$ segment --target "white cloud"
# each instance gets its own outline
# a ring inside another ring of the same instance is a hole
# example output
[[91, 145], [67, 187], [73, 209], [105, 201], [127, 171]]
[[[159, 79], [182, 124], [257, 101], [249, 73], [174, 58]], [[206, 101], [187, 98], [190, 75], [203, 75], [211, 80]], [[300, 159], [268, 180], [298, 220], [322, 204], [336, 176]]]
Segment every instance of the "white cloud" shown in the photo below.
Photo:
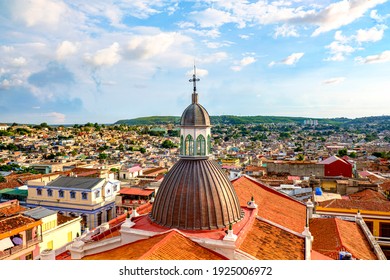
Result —
[[385, 3], [388, 0], [342, 0], [342, 1], [331, 4], [323, 10], [318, 13], [313, 17], [310, 18], [314, 23], [320, 26], [313, 32], [312, 36], [316, 36], [322, 33], [337, 29], [341, 27], [349, 24], [361, 17], [370, 9], [374, 7], [379, 4]]
[[374, 27], [365, 30], [361, 29], [358, 30], [356, 36], [356, 41], [360, 43], [365, 42], [374, 42], [379, 41], [383, 38], [384, 32], [385, 27], [383, 26], [379, 27]]
[[153, 15], [162, 12], [158, 9], [163, 6], [163, 4], [161, 0], [133, 0], [129, 1], [125, 1], [121, 3], [120, 2], [121, 9], [122, 8], [126, 9], [127, 13], [128, 13], [133, 16], [141, 19], [145, 19]]
[[26, 65], [27, 61], [24, 57], [18, 57], [16, 58], [15, 58], [11, 60], [11, 64], [16, 67], [20, 67]]
[[0, 68], [0, 75], [2, 75], [9, 72], [10, 71], [4, 68]]
[[5, 79], [1, 81], [0, 85], [0, 89], [8, 89], [11, 85], [10, 81], [7, 79]]
[[281, 61], [283, 62], [281, 63], [288, 65], [293, 65], [295, 64], [303, 57], [304, 53], [294, 53], [292, 54], [285, 59]]
[[216, 38], [220, 37], [221, 33], [216, 29], [204, 29], [200, 30], [198, 29], [194, 29], [190, 28], [185, 30], [186, 33], [195, 34], [195, 35], [203, 37]]
[[30, 27], [38, 25], [55, 26], [60, 23], [63, 16], [67, 11], [67, 6], [62, 1], [44, 0], [24, 1], [20, 0], [16, 0], [13, 4], [13, 16], [19, 20], [23, 20], [28, 27]]
[[278, 62], [272, 61], [273, 62], [269, 63], [269, 67], [271, 67], [278, 64], [291, 65], [295, 65], [304, 55], [304, 53], [292, 53], [291, 55], [284, 59]]
[[56, 51], [56, 53], [57, 59], [61, 60], [73, 54], [77, 51], [77, 47], [76, 44], [73, 43], [68, 41], [63, 41], [58, 47]]
[[214, 49], [224, 47], [230, 46], [234, 43], [232, 42], [227, 41], [219, 42], [214, 42], [204, 41], [204, 42], [208, 48]]
[[[199, 77], [203, 77], [208, 75], [208, 70], [199, 68], [196, 68], [196, 76]], [[191, 77], [193, 76], [194, 72], [195, 71], [191, 70], [186, 72], [186, 76]]]
[[232, 70], [238, 72], [236, 71], [241, 71], [243, 67], [244, 67], [253, 63], [257, 61], [256, 60], [254, 57], [248, 56], [242, 59], [235, 65], [231, 67]]
[[370, 17], [379, 23], [381, 23], [385, 21], [386, 19], [390, 17], [390, 14], [388, 14], [384, 16], [378, 14], [377, 10], [372, 10], [370, 13]]
[[0, 89], [9, 89], [10, 87], [19, 86], [23, 83], [23, 81], [17, 78], [13, 78], [9, 79], [3, 79], [0, 83]]
[[189, 15], [203, 28], [217, 27], [221, 26], [226, 23], [235, 22], [236, 22], [236, 19], [228, 12], [223, 11], [212, 8], [207, 8], [206, 10], [198, 12], [198, 11], [189, 13], [191, 14]]
[[9, 46], [3, 45], [2, 47], [1, 45], [1, 50], [7, 53], [10, 52], [11, 52], [15, 49], [14, 48], [13, 46]]
[[338, 84], [343, 82], [346, 78], [344, 77], [334, 77], [336, 78], [331, 78], [323, 81], [322, 84]]
[[61, 124], [65, 122], [66, 116], [67, 115], [57, 112], [49, 112], [51, 113], [47, 113], [40, 115], [43, 117], [48, 118], [48, 120], [47, 122], [51, 124]]
[[142, 59], [148, 59], [166, 52], [176, 44], [179, 45], [190, 41], [191, 39], [178, 33], [174, 32], [168, 33], [161, 33], [156, 35], [146, 36], [140, 35], [132, 38], [127, 45], [126, 51], [131, 58]]
[[279, 36], [284, 37], [299, 37], [299, 35], [297, 31], [294, 26], [289, 25], [285, 24], [284, 25], [276, 27], [275, 30], [275, 32], [273, 36], [274, 38], [278, 38]]
[[247, 35], [241, 34], [243, 35], [239, 35], [239, 38], [246, 40], [250, 38], [250, 37], [251, 36]]
[[200, 60], [201, 63], [206, 63], [204, 64], [212, 63], [216, 63], [224, 60], [227, 59], [228, 55], [226, 52], [219, 52], [206, 56], [202, 57]]
[[376, 55], [374, 55], [368, 56], [364, 58], [362, 57], [357, 57], [355, 60], [358, 62], [366, 64], [377, 63], [381, 63], [390, 62], [390, 51], [388, 50]]
[[115, 42], [109, 47], [98, 51], [93, 55], [87, 54], [85, 55], [85, 59], [86, 61], [94, 66], [112, 66], [118, 63], [119, 62], [121, 57], [119, 53], [120, 49], [119, 43]]
[[342, 44], [341, 42], [337, 41], [333, 41], [331, 44], [326, 46], [325, 48], [329, 49], [329, 54], [330, 52], [331, 56], [325, 60], [330, 61], [341, 61], [345, 60], [345, 56], [350, 54], [354, 52], [355, 50], [356, 49], [348, 45]]

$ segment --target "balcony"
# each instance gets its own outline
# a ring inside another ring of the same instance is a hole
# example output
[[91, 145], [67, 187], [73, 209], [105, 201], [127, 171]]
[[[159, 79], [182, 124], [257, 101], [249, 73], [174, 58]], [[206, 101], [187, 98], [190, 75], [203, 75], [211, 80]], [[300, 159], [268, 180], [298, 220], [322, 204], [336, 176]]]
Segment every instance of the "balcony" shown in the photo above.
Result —
[[0, 252], [0, 260], [4, 259], [21, 251], [28, 248], [33, 246], [41, 242], [42, 242], [42, 236], [39, 236], [27, 241], [25, 246], [24, 244], [18, 245]]

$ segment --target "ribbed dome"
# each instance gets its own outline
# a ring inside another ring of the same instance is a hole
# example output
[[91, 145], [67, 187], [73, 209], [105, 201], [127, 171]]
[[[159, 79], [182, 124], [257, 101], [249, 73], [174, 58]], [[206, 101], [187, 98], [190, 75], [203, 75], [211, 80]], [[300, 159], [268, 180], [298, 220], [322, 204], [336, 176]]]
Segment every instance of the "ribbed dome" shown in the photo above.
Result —
[[182, 115], [181, 120], [181, 125], [184, 126], [210, 126], [210, 119], [209, 115], [207, 111], [203, 106], [198, 103], [192, 103], [185, 109]]
[[223, 228], [242, 219], [243, 215], [234, 189], [231, 183], [215, 161], [203, 158], [191, 159], [182, 158], [173, 166], [164, 179], [157, 193], [151, 214], [151, 219], [157, 224], [171, 228], [185, 229], [190, 230], [201, 230]]

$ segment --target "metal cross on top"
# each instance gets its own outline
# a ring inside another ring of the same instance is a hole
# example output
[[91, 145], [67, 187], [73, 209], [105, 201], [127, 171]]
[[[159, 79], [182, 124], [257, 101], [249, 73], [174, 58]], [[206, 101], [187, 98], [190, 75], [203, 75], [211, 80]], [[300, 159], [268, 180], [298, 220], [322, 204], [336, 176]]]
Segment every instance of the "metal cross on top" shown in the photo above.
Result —
[[193, 90], [195, 94], [196, 91], [196, 82], [201, 80], [198, 78], [196, 78], [196, 68], [194, 64], [194, 71], [193, 78], [189, 80], [189, 82], [193, 82]]

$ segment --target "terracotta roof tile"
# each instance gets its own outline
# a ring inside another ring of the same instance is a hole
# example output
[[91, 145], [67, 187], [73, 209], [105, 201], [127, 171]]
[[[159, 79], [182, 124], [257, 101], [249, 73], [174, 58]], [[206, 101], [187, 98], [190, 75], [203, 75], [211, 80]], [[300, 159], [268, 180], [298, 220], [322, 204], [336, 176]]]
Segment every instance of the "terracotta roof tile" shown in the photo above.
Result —
[[258, 216], [259, 216], [299, 233], [303, 232], [306, 219], [306, 206], [303, 204], [269, 187], [246, 176], [242, 176], [232, 182], [240, 202], [240, 206], [247, 206], [247, 203], [253, 195], [256, 204], [258, 205]]
[[379, 202], [388, 201], [382, 194], [376, 191], [370, 189], [366, 189], [349, 195], [350, 200], [369, 201], [377, 201]]
[[258, 259], [267, 260], [304, 260], [305, 241], [304, 238], [275, 226], [267, 222], [256, 219], [252, 227], [248, 233], [245, 239], [240, 246], [239, 249], [253, 256]]
[[83, 260], [226, 260], [227, 258], [199, 245], [175, 230], [170, 231], [170, 232], [154, 236], [144, 240], [140, 240], [133, 243], [127, 244], [111, 250], [88, 256], [83, 258]]
[[370, 260], [377, 259], [376, 255], [373, 252], [364, 234], [360, 228], [359, 225], [354, 222], [341, 220], [337, 218], [317, 218], [310, 221], [310, 230], [314, 238], [313, 245], [313, 250], [314, 250], [333, 259], [338, 259], [340, 251], [347, 251], [351, 253], [354, 258], [366, 260]]
[[20, 229], [22, 231], [37, 225], [42, 223], [41, 222], [37, 222], [33, 219], [22, 215], [23, 214], [19, 214], [14, 216], [0, 220], [0, 240], [4, 234], [4, 236], [12, 234], [12, 231]]
[[319, 206], [321, 207], [328, 208], [351, 209], [358, 210], [379, 211], [384, 212], [390, 212], [390, 201], [371, 201], [353, 200], [337, 199], [333, 199], [327, 201], [319, 202]]
[[11, 201], [3, 203], [0, 204], [0, 219], [14, 215], [23, 211], [27, 209], [26, 208], [22, 206], [20, 206], [18, 201], [16, 200], [12, 200], [14, 201]]
[[314, 250], [312, 250], [311, 253], [311, 260], [335, 260], [331, 258]]

